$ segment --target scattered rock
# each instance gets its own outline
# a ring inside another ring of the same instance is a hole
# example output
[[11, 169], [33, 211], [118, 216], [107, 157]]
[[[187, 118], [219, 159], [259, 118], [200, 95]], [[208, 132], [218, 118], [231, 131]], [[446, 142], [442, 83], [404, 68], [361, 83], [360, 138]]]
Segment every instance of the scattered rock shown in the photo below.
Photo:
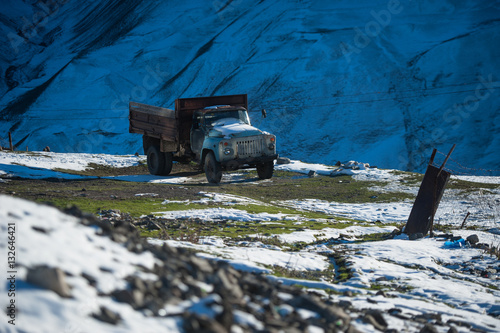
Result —
[[135, 309], [141, 308], [144, 304], [144, 295], [141, 291], [137, 289], [131, 290], [125, 289], [127, 290], [118, 290], [113, 292], [112, 295], [118, 302], [126, 303], [130, 305]]
[[278, 157], [276, 161], [277, 164], [281, 165], [286, 164], [290, 164], [291, 162], [292, 161], [288, 158], [284, 157]]
[[352, 291], [348, 290], [344, 292], [343, 295], [348, 297], [352, 297], [354, 296]]
[[467, 241], [472, 245], [477, 245], [475, 244], [479, 243], [479, 238], [477, 234], [473, 234], [469, 236], [466, 238], [466, 242]]
[[97, 280], [92, 276], [84, 272], [81, 273], [83, 274], [81, 274], [83, 278], [84, 278], [88, 281], [90, 285], [95, 287], [97, 284]]
[[209, 274], [213, 273], [213, 269], [212, 267], [207, 261], [195, 256], [191, 256], [190, 258], [190, 262], [194, 265], [196, 269]]
[[410, 240], [416, 240], [424, 238], [424, 237], [423, 233], [413, 233], [415, 234], [410, 234], [409, 237]]
[[91, 315], [96, 319], [107, 323], [108, 323], [112, 325], [117, 325], [122, 319], [120, 315], [116, 313], [115, 313], [103, 306], [101, 306], [100, 309], [100, 313]]
[[402, 233], [400, 229], [396, 228], [391, 232], [391, 233], [389, 237], [389, 238], [393, 238], [400, 235]]
[[349, 161], [347, 162], [342, 162], [344, 163], [338, 162], [336, 163], [336, 167], [337, 166], [344, 169], [360, 170], [364, 170], [371, 167], [370, 166], [368, 163], [363, 163], [355, 161]]
[[[351, 324], [351, 318], [358, 318], [384, 332], [398, 332], [394, 329], [389, 329], [387, 320], [383, 317], [411, 322], [423, 328], [419, 332], [435, 332], [435, 325], [440, 325], [441, 317], [433, 314], [415, 316], [403, 313], [401, 309], [393, 308], [384, 313], [375, 309], [371, 310], [353, 308], [351, 302], [345, 298], [354, 296], [351, 291], [345, 291], [343, 299], [337, 302], [306, 290], [286, 285], [262, 275], [236, 270], [228, 263], [222, 260], [216, 261], [202, 258], [183, 248], [174, 248], [166, 244], [154, 245], [141, 237], [137, 228], [147, 228], [151, 225], [166, 228], [168, 223], [174, 223], [179, 229], [183, 223], [189, 227], [190, 223], [202, 223], [198, 221], [166, 221], [150, 216], [135, 220], [128, 215], [117, 210], [99, 211], [100, 218], [83, 213], [74, 207], [66, 211], [80, 218], [82, 224], [95, 226], [101, 235], [121, 244], [130, 251], [138, 253], [149, 251], [157, 259], [154, 268], [139, 268], [145, 275], [134, 273], [126, 278], [127, 286], [110, 292], [107, 296], [113, 297], [116, 301], [129, 304], [133, 308], [153, 316], [163, 316], [166, 304], [177, 305], [184, 302], [194, 302], [193, 307], [202, 306], [205, 314], [189, 308], [181, 312], [168, 314], [183, 320], [183, 327], [186, 332], [252, 332], [256, 331], [269, 332], [306, 332], [309, 326], [316, 326], [326, 332], [343, 332], [356, 333], [360, 332]], [[69, 287], [64, 281], [64, 274], [61, 270], [45, 268], [60, 278], [41, 278], [48, 281], [59, 281], [56, 285], [46, 288], [57, 292], [64, 297], [69, 297]], [[117, 314], [102, 306], [92, 317], [115, 326], [124, 320]], [[40, 268], [28, 269], [29, 282], [39, 285], [40, 273], [36, 273]], [[238, 321], [238, 316], [247, 315], [252, 317], [255, 325]], [[81, 273], [91, 286], [96, 286], [97, 280], [88, 274]], [[457, 326], [468, 327], [466, 322], [451, 321], [447, 323], [453, 333], [451, 324]], [[494, 317], [500, 312], [497, 308], [492, 307], [488, 313]], [[314, 315], [304, 318], [301, 309]], [[378, 302], [366, 296], [368, 302], [375, 304]], [[382, 290], [377, 295], [387, 296]], [[377, 281], [388, 281], [386, 277]], [[100, 267], [103, 271], [110, 268]], [[151, 275], [158, 276], [152, 280]], [[494, 267], [489, 268], [493, 273]]]
[[226, 333], [229, 331], [216, 321], [205, 316], [199, 315], [195, 313], [186, 313], [184, 317], [184, 330], [188, 333], [208, 332], [215, 333]]
[[387, 327], [388, 325], [382, 314], [379, 310], [368, 310], [362, 319], [365, 322], [370, 324], [376, 328], [377, 330], [384, 331]]
[[488, 250], [490, 248], [489, 244], [485, 243], [478, 243], [474, 245], [474, 247], [480, 249], [484, 250]]
[[235, 302], [239, 302], [242, 298], [244, 294], [238, 282], [237, 275], [241, 274], [234, 274], [238, 272], [237, 271], [229, 267], [225, 269], [221, 269], [216, 272], [215, 279], [215, 291], [224, 296], [230, 297]]
[[350, 309], [352, 306], [352, 302], [351, 302], [347, 300], [340, 300], [338, 304], [338, 305], [344, 309]]
[[455, 319], [451, 319], [447, 321], [447, 323], [448, 325], [453, 324], [456, 326], [470, 328], [473, 326], [471, 324], [463, 321], [453, 320]]
[[45, 289], [51, 290], [57, 293], [59, 296], [67, 298], [71, 297], [70, 289], [65, 280], [65, 274], [61, 269], [57, 268], [53, 268], [46, 266], [36, 266], [36, 267], [28, 269], [27, 278], [27, 282], [35, 285]]
[[425, 324], [423, 328], [418, 332], [420, 333], [438, 333], [438, 331], [432, 324], [428, 323], [426, 324]]
[[39, 232], [46, 234], [50, 232], [44, 228], [35, 226], [32, 226], [32, 229]]

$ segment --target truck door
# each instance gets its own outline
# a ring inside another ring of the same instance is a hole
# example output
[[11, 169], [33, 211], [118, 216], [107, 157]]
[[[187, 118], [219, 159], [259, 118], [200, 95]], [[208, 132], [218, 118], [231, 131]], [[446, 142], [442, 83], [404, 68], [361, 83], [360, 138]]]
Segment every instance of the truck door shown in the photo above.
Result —
[[203, 145], [205, 135], [203, 129], [203, 114], [195, 112], [193, 116], [192, 128], [190, 135], [191, 149], [196, 155], [196, 159], [199, 160], [201, 152]]

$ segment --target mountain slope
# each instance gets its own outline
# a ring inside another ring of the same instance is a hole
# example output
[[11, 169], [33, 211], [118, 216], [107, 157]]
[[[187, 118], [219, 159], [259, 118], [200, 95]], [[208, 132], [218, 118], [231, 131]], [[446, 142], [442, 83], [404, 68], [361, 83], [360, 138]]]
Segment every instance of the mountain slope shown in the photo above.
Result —
[[333, 163], [338, 160], [356, 159], [379, 166], [422, 171], [433, 146], [445, 151], [457, 142], [453, 158], [471, 167], [500, 169], [498, 153], [500, 129], [498, 59], [500, 52], [500, 1], [401, 2], [363, 1], [354, 3], [319, 1], [272, 2], [230, 1], [168, 3], [141, 1], [89, 1], [84, 5], [75, 1], [55, 2], [49, 10], [38, 3], [33, 6], [10, 1], [1, 9], [0, 26], [5, 35], [0, 40], [0, 67], [5, 74], [0, 86], [1, 110], [0, 137], [11, 130], [20, 148], [41, 149], [48, 145], [55, 151], [134, 153], [141, 150], [141, 137], [128, 133], [127, 105], [130, 100], [171, 107], [176, 98], [221, 94], [248, 93], [252, 112], [267, 109], [269, 117], [263, 121], [257, 113], [251, 113], [255, 125], [278, 135], [280, 154], [315, 162]]

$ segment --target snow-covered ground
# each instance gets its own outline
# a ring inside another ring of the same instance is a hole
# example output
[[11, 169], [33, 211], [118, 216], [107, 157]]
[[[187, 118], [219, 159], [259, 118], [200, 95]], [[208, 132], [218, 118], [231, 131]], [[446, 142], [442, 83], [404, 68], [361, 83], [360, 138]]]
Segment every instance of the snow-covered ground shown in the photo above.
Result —
[[[6, 298], [10, 286], [6, 283], [0, 284], [0, 291], [2, 295], [2, 308], [6, 306], [11, 299], [15, 300], [17, 308], [17, 317], [14, 325], [8, 324], [6, 315], [0, 322], [0, 332], [47, 332], [62, 331], [81, 332], [85, 331], [100, 332], [117, 332], [116, 328], [93, 319], [91, 315], [98, 312], [100, 306], [105, 306], [121, 314], [125, 321], [123, 327], [117, 331], [142, 332], [146, 326], [150, 332], [166, 330], [173, 332], [180, 331], [175, 319], [165, 319], [159, 320], [145, 316], [133, 310], [130, 306], [114, 301], [109, 297], [100, 296], [98, 292], [109, 292], [117, 288], [126, 286], [125, 277], [131, 274], [139, 274], [138, 266], [152, 267], [156, 262], [150, 253], [135, 255], [127, 251], [123, 246], [97, 235], [95, 229], [77, 224], [75, 218], [64, 214], [53, 208], [6, 196], [0, 194], [0, 228], [3, 235], [0, 244], [3, 258], [7, 258], [7, 240], [8, 225], [15, 225], [15, 269], [8, 268], [6, 259], [2, 261], [3, 272], [15, 271], [16, 283], [15, 296]], [[72, 298], [63, 298], [50, 291], [38, 287], [26, 282], [27, 268], [39, 265], [62, 268], [65, 273], [67, 282], [71, 288]], [[92, 288], [82, 274], [86, 274], [95, 278], [97, 288]]]
[[[0, 201], [1, 232], [6, 236], [9, 224], [16, 225], [16, 304], [18, 311], [16, 329], [28, 332], [52, 332], [55, 328], [66, 330], [113, 332], [154, 331], [181, 332], [179, 317], [148, 317], [145, 312], [135, 311], [127, 304], [115, 302], [112, 297], [100, 294], [126, 285], [124, 277], [131, 274], [140, 275], [137, 266], [153, 267], [155, 260], [147, 253], [139, 255], [126, 251], [123, 246], [95, 234], [95, 229], [77, 224], [75, 218], [66, 215], [53, 208], [2, 195]], [[347, 257], [355, 276], [346, 282], [336, 284], [326, 281], [311, 281], [280, 278], [284, 284], [301, 284], [307, 287], [355, 292], [357, 296], [329, 296], [335, 301], [349, 300], [356, 309], [376, 308], [383, 311], [395, 308], [402, 309], [402, 315], [439, 314], [444, 322], [450, 320], [470, 322], [476, 328], [489, 332], [500, 330], [500, 321], [487, 313], [497, 313], [500, 283], [497, 278], [478, 277], [459, 270], [464, 264], [483, 271], [491, 267], [498, 268], [498, 261], [479, 250], [467, 248], [443, 249], [443, 242], [433, 239], [413, 241], [395, 239], [384, 241], [360, 244], [346, 243], [342, 245], [342, 250], [354, 253]], [[319, 271], [331, 269], [329, 259], [321, 253], [336, 251], [339, 247], [326, 244], [309, 247], [305, 251], [289, 252], [276, 246], [245, 242], [226, 247], [219, 238], [206, 238], [199, 244], [166, 241], [172, 246], [187, 247], [203, 251], [202, 257], [229, 261], [236, 269], [265, 273], [276, 265], [298, 271]], [[63, 269], [66, 275], [66, 281], [71, 288], [72, 298], [63, 298], [48, 290], [26, 283], [27, 267], [46, 265]], [[102, 305], [119, 315], [123, 320], [117, 328], [91, 318]], [[390, 328], [413, 331], [408, 321], [386, 316]], [[384, 228], [359, 228], [341, 232], [361, 234], [389, 231]], [[387, 286], [390, 296], [375, 295], [371, 285]], [[488, 233], [476, 232], [482, 241], [498, 244], [498, 239]], [[284, 241], [310, 241], [308, 234], [296, 234]], [[377, 332], [373, 327], [360, 321], [355, 325], [365, 332]], [[3, 332], [16, 332], [5, 318], [0, 323]], [[4, 258], [7, 258], [7, 237], [1, 237], [0, 246]], [[91, 287], [82, 274], [94, 277], [97, 289]], [[196, 309], [196, 299], [183, 304], [182, 308]], [[7, 296], [9, 284], [0, 284], [0, 293]], [[458, 328], [460, 332], [467, 332], [468, 328]], [[4, 272], [9, 271], [4, 260]], [[156, 244], [164, 241], [150, 240]], [[462, 232], [465, 238], [469, 232]]]
[[[478, 249], [466, 248], [444, 248], [444, 241], [427, 238], [415, 241], [397, 239], [357, 244], [355, 240], [365, 235], [392, 232], [393, 226], [375, 226], [362, 222], [344, 229], [303, 230], [277, 236], [282, 243], [304, 242], [311, 244], [300, 251], [292, 251], [286, 246], [268, 245], [260, 241], [250, 242], [246, 241], [227, 243], [220, 237], [202, 237], [198, 244], [172, 240], [164, 241], [151, 238], [150, 243], [159, 244], [166, 242], [171, 246], [189, 248], [200, 251], [200, 257], [227, 261], [240, 270], [270, 274], [275, 266], [298, 272], [333, 270], [335, 266], [328, 256], [340, 251], [346, 256], [349, 269], [353, 272], [353, 278], [340, 283], [271, 277], [285, 284], [298, 284], [310, 288], [338, 290], [339, 295], [328, 296], [334, 301], [349, 301], [357, 309], [376, 308], [380, 310], [402, 309], [402, 317], [411, 315], [440, 314], [443, 321], [468, 321], [475, 328], [490, 332], [500, 331], [500, 320], [488, 314], [498, 314], [500, 307], [500, 267], [497, 259]], [[51, 332], [55, 327], [75, 331], [143, 331], [146, 326], [151, 332], [163, 330], [173, 332], [182, 331], [178, 317], [166, 318], [149, 317], [142, 312], [134, 311], [129, 305], [115, 302], [112, 297], [101, 294], [126, 285], [125, 277], [132, 274], [141, 275], [136, 266], [152, 267], [156, 262], [151, 255], [129, 253], [123, 246], [95, 234], [96, 229], [77, 224], [75, 218], [64, 214], [53, 208], [7, 196], [0, 195], [0, 226], [2, 234], [7, 235], [9, 222], [16, 225], [16, 304], [19, 310], [16, 329], [32, 332]], [[54, 168], [82, 171], [91, 163], [120, 167], [136, 165], [144, 157], [85, 154], [32, 153], [28, 154], [0, 152], [0, 174], [6, 182], [11, 177], [39, 178], [54, 177]], [[300, 223], [303, 217], [290, 214], [251, 214], [242, 209], [231, 208], [235, 204], [267, 205], [262, 202], [241, 196], [203, 192], [203, 198], [196, 201], [163, 201], [164, 206], [170, 203], [186, 203], [186, 211], [162, 211], [162, 216], [170, 218], [195, 218], [207, 221], [224, 220], [270, 223], [279, 220], [291, 220]], [[307, 211], [320, 211], [333, 216], [342, 216], [363, 221], [402, 222], [407, 218], [412, 202], [345, 204], [305, 199], [279, 202], [280, 205]], [[73, 298], [61, 298], [54, 293], [26, 282], [27, 267], [42, 265], [62, 267]], [[482, 243], [500, 245], [499, 227], [494, 216], [485, 216], [489, 223], [483, 231], [455, 230], [455, 234], [466, 237], [476, 233]], [[380, 180], [382, 187], [387, 183], [397, 183], [401, 178], [391, 171], [372, 168], [345, 171], [358, 179]], [[293, 161], [276, 168], [308, 174], [312, 170], [321, 175], [329, 176], [335, 167]], [[125, 318], [119, 327], [113, 327], [91, 318], [102, 305]], [[452, 197], [444, 199], [438, 211], [437, 223], [449, 223], [457, 213], [457, 203]], [[416, 328], [404, 320], [391, 316], [385, 316], [390, 328], [412, 331]], [[478, 215], [488, 207], [480, 205], [481, 198], [460, 205], [476, 209], [473, 214]], [[222, 207], [190, 210], [189, 204], [218, 203]], [[354, 323], [362, 331], [375, 332], [374, 327], [359, 320]], [[82, 274], [93, 276], [96, 280], [96, 289], [90, 287]], [[7, 236], [0, 239], [0, 251], [7, 252]], [[0, 323], [1, 331], [14, 332], [4, 319]], [[7, 295], [9, 285], [0, 283], [0, 294]], [[183, 308], [196, 309], [196, 300], [183, 304]], [[471, 269], [477, 272], [491, 272], [489, 277], [471, 273]], [[57, 176], [71, 179], [74, 175], [58, 172]], [[498, 200], [498, 193], [491, 192], [487, 198]], [[375, 294], [379, 288], [386, 290], [387, 296]], [[346, 291], [354, 292], [354, 296], [340, 295]], [[467, 332], [469, 328], [457, 327], [459, 332]], [[4, 273], [9, 270], [4, 260]], [[487, 179], [498, 184], [499, 179]], [[146, 177], [142, 181], [152, 181]]]

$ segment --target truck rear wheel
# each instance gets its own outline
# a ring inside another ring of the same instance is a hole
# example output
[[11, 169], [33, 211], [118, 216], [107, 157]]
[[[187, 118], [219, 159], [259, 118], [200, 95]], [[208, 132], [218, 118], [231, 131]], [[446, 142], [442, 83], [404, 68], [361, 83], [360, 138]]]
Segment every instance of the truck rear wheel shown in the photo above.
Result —
[[269, 161], [262, 164], [258, 164], [256, 167], [259, 179], [268, 179], [272, 178], [273, 174], [274, 167], [274, 163], [273, 161]]
[[215, 154], [211, 151], [206, 154], [204, 162], [204, 168], [207, 180], [209, 183], [213, 183], [217, 184], [221, 182], [222, 176], [222, 169], [220, 164], [215, 158]]
[[165, 157], [164, 158], [165, 164], [163, 170], [161, 174], [165, 176], [168, 176], [170, 173], [172, 169], [173, 163], [173, 153], [171, 152], [166, 152], [161, 154]]
[[162, 175], [165, 167], [165, 158], [163, 154], [160, 150], [158, 146], [150, 146], [147, 150], [147, 163], [149, 172], [154, 175]]

